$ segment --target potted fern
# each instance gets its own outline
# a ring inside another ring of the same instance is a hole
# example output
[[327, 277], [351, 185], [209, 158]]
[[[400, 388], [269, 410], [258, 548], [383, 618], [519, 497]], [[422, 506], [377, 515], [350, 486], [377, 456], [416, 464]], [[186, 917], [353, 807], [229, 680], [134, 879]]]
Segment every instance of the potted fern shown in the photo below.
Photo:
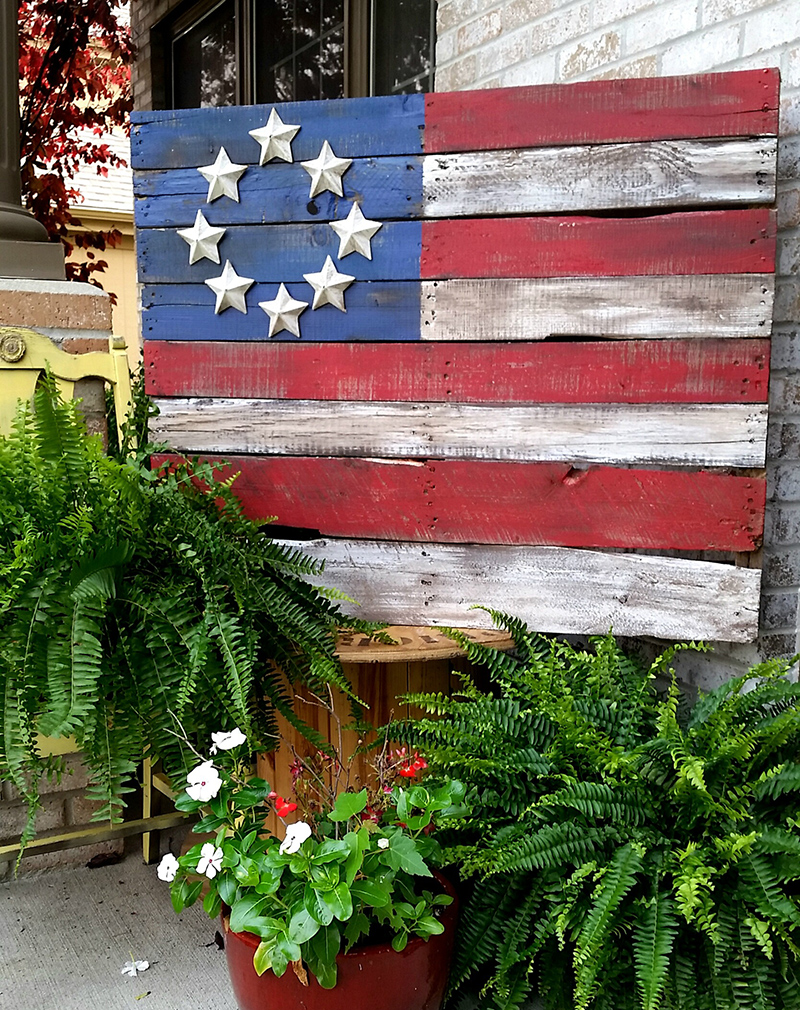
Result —
[[[62, 402], [51, 378], [37, 390], [33, 406], [21, 406], [11, 435], [0, 442], [0, 777], [11, 781], [28, 802], [30, 817], [21, 841], [32, 838], [41, 772], [54, 769], [38, 750], [37, 736], [73, 737], [92, 774], [91, 797], [101, 803], [95, 819], [120, 820], [132, 774], [144, 755], [159, 757], [178, 786], [195, 760], [191, 747], [222, 724], [242, 726], [254, 746], [273, 746], [276, 710], [298, 725], [291, 701], [291, 681], [349, 688], [334, 652], [338, 625], [367, 626], [344, 617], [325, 594], [309, 586], [301, 577], [319, 569], [313, 561], [272, 541], [263, 527], [246, 519], [228, 481], [220, 482], [209, 463], [150, 470], [148, 448], [121, 447], [116, 457], [106, 455], [98, 437], [89, 437], [75, 402]], [[139, 400], [139, 417], [146, 420], [146, 400]], [[323, 743], [309, 726], [303, 728], [310, 739]]]
[[410, 696], [407, 700], [437, 717], [390, 725], [386, 737], [404, 739], [423, 750], [435, 775], [455, 775], [465, 783], [471, 812], [449, 835], [449, 855], [473, 888], [463, 913], [454, 964], [453, 986], [461, 994], [477, 982], [482, 988], [480, 1007], [517, 1008], [533, 993], [551, 1010], [779, 1010], [800, 1006], [800, 686], [788, 677], [790, 662], [766, 662], [689, 705], [681, 696], [669, 665], [677, 645], [646, 666], [624, 653], [612, 636], [591, 639], [587, 649], [532, 633], [520, 622], [495, 614], [496, 620], [516, 636], [517, 652], [509, 656], [451, 632], [473, 661], [487, 668], [491, 683], [486, 691], [465, 675], [461, 697]]

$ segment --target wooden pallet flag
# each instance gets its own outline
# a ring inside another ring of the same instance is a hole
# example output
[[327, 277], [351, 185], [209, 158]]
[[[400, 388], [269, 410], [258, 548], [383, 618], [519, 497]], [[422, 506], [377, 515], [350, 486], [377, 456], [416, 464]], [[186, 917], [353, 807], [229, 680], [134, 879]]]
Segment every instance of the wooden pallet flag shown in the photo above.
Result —
[[760, 572], [739, 560], [759, 547], [763, 531], [767, 385], [774, 277], [778, 74], [767, 70], [703, 76], [136, 114], [132, 137], [147, 387], [162, 409], [153, 431], [180, 452], [231, 460], [247, 512], [309, 535], [303, 547], [329, 561], [323, 580], [358, 599], [362, 615], [398, 624], [487, 626], [480, 604], [517, 614], [541, 630], [746, 640], [756, 635]]

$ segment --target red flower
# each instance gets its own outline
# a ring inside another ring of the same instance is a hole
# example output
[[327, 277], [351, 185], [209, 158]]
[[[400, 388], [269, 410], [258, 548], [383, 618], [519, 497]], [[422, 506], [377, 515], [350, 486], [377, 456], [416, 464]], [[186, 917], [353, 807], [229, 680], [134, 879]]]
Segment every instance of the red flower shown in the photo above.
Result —
[[273, 790], [271, 791], [270, 791], [267, 797], [270, 800], [274, 800], [278, 798], [278, 794]]
[[398, 775], [402, 777], [413, 778], [416, 774], [416, 769], [412, 766], [408, 766], [398, 769]]
[[289, 803], [283, 802], [283, 803], [276, 805], [276, 811], [279, 817], [283, 818], [297, 809], [297, 803]]
[[362, 815], [362, 820], [368, 820], [377, 824], [379, 822], [381, 815], [381, 811], [368, 805]]

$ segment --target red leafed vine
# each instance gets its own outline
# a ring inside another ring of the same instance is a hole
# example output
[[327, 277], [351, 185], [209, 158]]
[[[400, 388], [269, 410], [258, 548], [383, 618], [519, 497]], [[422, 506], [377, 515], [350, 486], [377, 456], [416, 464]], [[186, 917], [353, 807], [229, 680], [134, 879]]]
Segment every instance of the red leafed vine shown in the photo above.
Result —
[[85, 232], [69, 230], [80, 225], [80, 213], [71, 211], [79, 194], [70, 180], [80, 166], [94, 165], [100, 175], [107, 175], [109, 168], [123, 163], [102, 137], [114, 127], [127, 127], [131, 105], [130, 68], [132, 52], [128, 25], [120, 22], [118, 13], [128, 5], [126, 0], [19, 0], [21, 145], [21, 174], [23, 202], [54, 238], [60, 238], [68, 255], [75, 246], [88, 250], [88, 263], [67, 263], [67, 278], [99, 283], [93, 276], [108, 265], [93, 252], [117, 245], [122, 237], [118, 230]]

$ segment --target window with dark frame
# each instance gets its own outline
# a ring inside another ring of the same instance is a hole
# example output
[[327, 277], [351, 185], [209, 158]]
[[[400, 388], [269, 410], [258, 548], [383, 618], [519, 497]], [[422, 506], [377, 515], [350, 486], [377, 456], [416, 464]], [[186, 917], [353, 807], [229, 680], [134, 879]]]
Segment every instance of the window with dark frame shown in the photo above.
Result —
[[436, 0], [193, 0], [163, 22], [156, 31], [162, 41], [165, 78], [162, 94], [165, 107], [183, 108], [294, 101], [431, 91], [433, 86]]

